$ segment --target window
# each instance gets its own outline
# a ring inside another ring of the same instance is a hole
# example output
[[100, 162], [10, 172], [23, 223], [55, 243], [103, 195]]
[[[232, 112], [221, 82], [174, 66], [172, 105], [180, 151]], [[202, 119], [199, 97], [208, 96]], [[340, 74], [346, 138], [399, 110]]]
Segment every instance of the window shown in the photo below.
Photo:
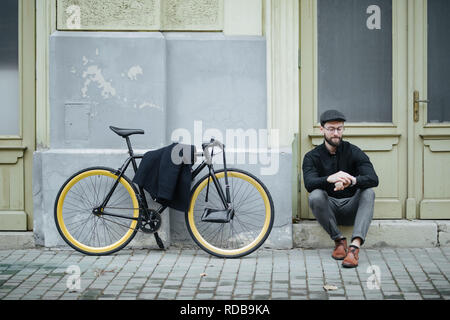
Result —
[[19, 81], [18, 54], [19, 50], [18, 45], [18, 0], [2, 0], [0, 3], [0, 89], [0, 108], [1, 112], [0, 121], [0, 135], [19, 135]]

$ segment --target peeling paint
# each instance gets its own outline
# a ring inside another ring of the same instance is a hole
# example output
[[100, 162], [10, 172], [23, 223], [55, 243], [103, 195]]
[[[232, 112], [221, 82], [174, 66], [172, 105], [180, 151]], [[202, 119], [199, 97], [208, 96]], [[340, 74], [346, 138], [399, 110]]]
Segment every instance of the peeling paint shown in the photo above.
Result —
[[[162, 111], [162, 107], [149, 102], [145, 102], [138, 106], [139, 109], [148, 108], [154, 108], [159, 110]], [[136, 105], [135, 106], [136, 108]]]
[[132, 80], [137, 80], [137, 75], [141, 74], [142, 76], [143, 72], [143, 71], [141, 67], [139, 66], [133, 66], [128, 70], [128, 74], [127, 74], [129, 79]]
[[97, 83], [98, 87], [99, 88], [103, 89], [101, 94], [105, 99], [116, 95], [116, 90], [112, 86], [110, 82], [106, 81], [102, 74], [101, 70], [98, 66], [94, 65], [88, 67], [86, 71], [84, 71], [82, 77], [88, 79], [84, 82], [84, 86], [81, 90], [83, 97], [87, 97], [87, 93], [88, 87], [91, 82]]

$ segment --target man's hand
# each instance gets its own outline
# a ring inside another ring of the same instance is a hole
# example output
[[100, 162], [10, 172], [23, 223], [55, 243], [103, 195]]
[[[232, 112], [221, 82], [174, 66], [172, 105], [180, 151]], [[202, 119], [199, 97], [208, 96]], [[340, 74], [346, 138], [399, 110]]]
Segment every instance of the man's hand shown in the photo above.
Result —
[[341, 191], [345, 189], [345, 187], [343, 183], [339, 181], [340, 182], [336, 182], [335, 185], [334, 191]]
[[341, 171], [338, 172], [328, 177], [327, 180], [330, 183], [334, 183], [335, 187], [334, 191], [340, 191], [355, 183], [356, 183], [356, 178], [349, 174], [345, 172]]

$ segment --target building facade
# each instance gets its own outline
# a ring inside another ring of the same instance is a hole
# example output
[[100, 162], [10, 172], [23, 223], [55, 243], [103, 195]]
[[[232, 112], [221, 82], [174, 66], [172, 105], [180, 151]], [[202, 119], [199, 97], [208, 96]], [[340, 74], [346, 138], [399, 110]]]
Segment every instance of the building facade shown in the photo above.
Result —
[[[301, 174], [301, 164], [304, 154], [322, 142], [317, 115], [330, 107], [347, 113], [345, 139], [361, 147], [370, 157], [380, 178], [376, 199], [374, 220], [446, 220], [450, 218], [450, 95], [446, 76], [450, 70], [448, 30], [450, 5], [446, 0], [112, 0], [97, 1], [77, 0], [7, 0], [2, 3], [2, 36], [9, 49], [1, 49], [2, 95], [8, 97], [2, 104], [0, 143], [1, 206], [0, 230], [33, 231], [36, 244], [52, 247], [62, 244], [53, 222], [54, 200], [61, 185], [71, 174], [84, 167], [96, 165], [118, 167], [126, 159], [126, 144], [109, 129], [108, 125], [145, 129], [146, 135], [131, 138], [134, 148], [144, 152], [181, 140], [198, 146], [213, 135], [230, 147], [227, 154], [232, 166], [250, 170], [267, 185], [274, 199], [276, 220], [267, 244], [279, 248], [293, 247], [292, 220], [299, 224], [314, 218], [309, 209]], [[172, 244], [189, 242], [182, 213], [171, 210], [164, 217], [161, 234], [165, 242]], [[153, 238], [136, 238], [136, 245], [152, 245]]]

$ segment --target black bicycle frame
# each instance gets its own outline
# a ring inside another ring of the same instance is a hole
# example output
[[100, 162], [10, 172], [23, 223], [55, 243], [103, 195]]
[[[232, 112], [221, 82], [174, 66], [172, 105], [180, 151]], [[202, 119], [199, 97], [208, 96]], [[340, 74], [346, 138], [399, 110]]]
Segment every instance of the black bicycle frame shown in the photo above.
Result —
[[[134, 155], [128, 136], [126, 139], [130, 156], [124, 163], [115, 173], [118, 176], [115, 182], [106, 196], [103, 202], [99, 208], [99, 212], [101, 215], [112, 216], [136, 221], [140, 218], [129, 217], [103, 211], [111, 197], [128, 167], [131, 163], [136, 174], [138, 167], [135, 159], [142, 159], [144, 155]], [[225, 152], [224, 153], [225, 181], [226, 185], [226, 195], [224, 192], [217, 178], [212, 164], [207, 164], [206, 160], [203, 160], [199, 166], [192, 171], [192, 180], [194, 180], [206, 166], [208, 166], [209, 172], [209, 178], [212, 178], [214, 184], [218, 192], [225, 209], [228, 209], [230, 201], [229, 189], [226, 171]], [[138, 195], [138, 201], [141, 202], [140, 210], [148, 210], [148, 205], [144, 190], [141, 186], [137, 193]], [[161, 207], [156, 211], [160, 214], [168, 207], [161, 204]]]

